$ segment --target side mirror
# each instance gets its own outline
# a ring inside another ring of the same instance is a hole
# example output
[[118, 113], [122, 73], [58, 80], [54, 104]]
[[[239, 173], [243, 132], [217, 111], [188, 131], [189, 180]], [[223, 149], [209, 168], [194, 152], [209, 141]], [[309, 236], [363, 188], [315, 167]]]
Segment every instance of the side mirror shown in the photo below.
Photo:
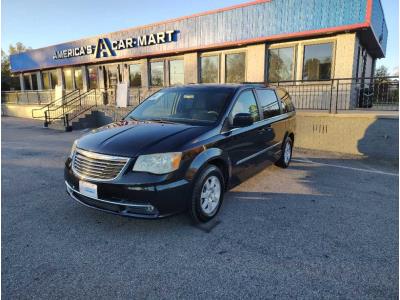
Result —
[[252, 125], [254, 122], [253, 117], [248, 113], [239, 113], [235, 115], [233, 120], [233, 124], [232, 124], [234, 128], [240, 127], [244, 127]]

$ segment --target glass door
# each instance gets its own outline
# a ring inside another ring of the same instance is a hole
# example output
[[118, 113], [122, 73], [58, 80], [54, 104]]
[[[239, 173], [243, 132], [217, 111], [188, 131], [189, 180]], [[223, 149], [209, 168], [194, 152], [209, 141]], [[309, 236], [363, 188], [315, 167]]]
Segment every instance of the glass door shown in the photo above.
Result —
[[115, 104], [116, 98], [116, 88], [118, 84], [122, 82], [122, 79], [120, 65], [116, 64], [111, 64], [113, 65], [108, 65], [104, 66], [104, 81], [107, 97], [107, 103], [110, 104]]

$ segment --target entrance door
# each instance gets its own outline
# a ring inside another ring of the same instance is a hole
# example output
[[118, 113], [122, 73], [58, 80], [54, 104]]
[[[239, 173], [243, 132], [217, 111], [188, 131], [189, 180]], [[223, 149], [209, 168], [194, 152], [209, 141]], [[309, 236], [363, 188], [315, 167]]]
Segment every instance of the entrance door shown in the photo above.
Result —
[[107, 100], [108, 104], [113, 104], [114, 106], [116, 99], [116, 89], [118, 84], [122, 82], [122, 74], [120, 66], [121, 65], [115, 64], [111, 65], [108, 65], [104, 66], [104, 82], [107, 96]]

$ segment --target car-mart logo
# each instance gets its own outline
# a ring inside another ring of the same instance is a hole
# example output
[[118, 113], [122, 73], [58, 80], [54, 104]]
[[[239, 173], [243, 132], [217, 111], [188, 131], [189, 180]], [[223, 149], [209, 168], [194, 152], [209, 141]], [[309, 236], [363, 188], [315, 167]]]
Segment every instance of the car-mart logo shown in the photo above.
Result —
[[177, 35], [178, 31], [174, 30], [170, 30], [147, 35], [117, 40], [112, 40], [112, 41], [107, 38], [100, 38], [97, 43], [97, 45], [89, 45], [56, 51], [53, 56], [54, 60], [70, 58], [71, 57], [77, 57], [89, 55], [93, 55], [97, 58], [116, 56], [117, 55], [117, 51], [139, 47], [148, 46], [167, 43], [172, 42], [177, 40]]

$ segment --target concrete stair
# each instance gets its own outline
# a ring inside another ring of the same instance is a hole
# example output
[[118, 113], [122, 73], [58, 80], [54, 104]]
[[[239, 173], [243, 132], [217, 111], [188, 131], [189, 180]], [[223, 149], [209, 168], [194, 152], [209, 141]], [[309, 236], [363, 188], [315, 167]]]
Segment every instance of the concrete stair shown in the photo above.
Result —
[[121, 120], [132, 108], [118, 108], [106, 106], [98, 106], [92, 108], [92, 109], [74, 119], [70, 123], [70, 128], [65, 128], [63, 120], [52, 121], [52, 122], [48, 127], [53, 129], [65, 131], [76, 130], [80, 130], [88, 128], [97, 128], [115, 121]]

